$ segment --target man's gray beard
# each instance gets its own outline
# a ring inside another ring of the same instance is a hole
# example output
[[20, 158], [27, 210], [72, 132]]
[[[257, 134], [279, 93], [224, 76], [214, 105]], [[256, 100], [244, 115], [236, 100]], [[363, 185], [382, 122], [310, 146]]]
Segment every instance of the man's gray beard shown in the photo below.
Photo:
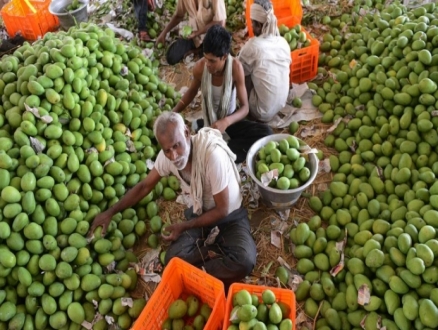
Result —
[[[175, 161], [172, 161], [173, 165], [180, 171], [184, 169], [186, 166], [188, 162], [188, 157], [183, 157], [185, 156], [181, 157], [182, 158]], [[183, 162], [181, 166], [177, 166], [177, 162], [178, 163], [182, 160], [184, 159], [184, 164]]]

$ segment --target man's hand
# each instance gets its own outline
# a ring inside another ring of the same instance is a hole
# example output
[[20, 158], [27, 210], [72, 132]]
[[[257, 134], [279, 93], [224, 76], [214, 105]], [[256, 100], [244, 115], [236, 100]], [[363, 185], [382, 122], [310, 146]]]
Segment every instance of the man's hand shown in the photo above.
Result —
[[155, 1], [153, 0], [147, 0], [148, 10], [153, 11], [155, 10]]
[[188, 39], [192, 39], [198, 36], [199, 35], [198, 31], [195, 31], [191, 33], [187, 38]]
[[157, 46], [161, 43], [164, 47], [165, 43], [165, 39], [166, 35], [164, 34], [164, 30], [163, 33], [162, 31], [156, 40], [155, 45]]
[[171, 233], [167, 236], [166, 237], [163, 233], [162, 235], [163, 239], [167, 241], [176, 241], [184, 230], [185, 232], [184, 223], [177, 223], [166, 227], [165, 231], [168, 233]]
[[106, 231], [111, 221], [112, 215], [106, 212], [104, 212], [97, 215], [94, 220], [89, 231], [89, 236], [93, 235], [94, 231], [97, 227], [102, 226], [102, 230], [101, 232], [102, 238], [106, 233]]
[[227, 129], [229, 125], [226, 117], [222, 119], [215, 122], [211, 125], [211, 129], [212, 128], [218, 129], [221, 133], [224, 133], [226, 129]]

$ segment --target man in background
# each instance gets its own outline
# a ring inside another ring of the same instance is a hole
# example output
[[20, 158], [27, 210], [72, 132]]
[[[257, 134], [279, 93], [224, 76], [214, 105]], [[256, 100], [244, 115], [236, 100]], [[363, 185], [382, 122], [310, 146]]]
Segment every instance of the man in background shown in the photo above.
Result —
[[289, 78], [291, 59], [290, 48], [286, 40], [280, 36], [277, 26], [277, 20], [274, 14], [270, 0], [255, 0], [250, 9], [250, 14], [253, 30], [255, 37], [250, 39], [242, 48], [239, 55], [239, 59], [243, 66], [245, 75], [245, 83], [249, 99], [249, 112], [251, 117], [256, 120], [262, 122], [268, 122], [286, 105], [286, 101], [288, 96], [290, 83]]
[[225, 133], [229, 136], [228, 146], [236, 156], [236, 163], [242, 163], [245, 159], [250, 148], [256, 141], [273, 133], [269, 126], [246, 118], [249, 112], [248, 103], [248, 98], [245, 86], [245, 79], [242, 65], [238, 59], [230, 55], [231, 41], [231, 35], [226, 29], [218, 25], [214, 25], [208, 31], [205, 37], [203, 45], [204, 57], [196, 62], [193, 68], [193, 78], [189, 88], [174, 108], [173, 112], [180, 112], [194, 99], [200, 88], [202, 93], [202, 100], [203, 122], [201, 126], [207, 126], [218, 129], [221, 133]]
[[155, 8], [155, 4], [154, 0], [133, 0], [134, 8], [138, 23], [138, 31], [139, 39], [142, 41], [151, 41], [151, 39], [147, 31], [147, 26], [146, 28], [147, 20], [147, 16], [148, 10], [149, 10], [153, 11]]
[[167, 51], [166, 56], [167, 62], [171, 65], [178, 63], [187, 55], [193, 52], [202, 52], [202, 44], [205, 34], [210, 27], [214, 25], [218, 25], [225, 26], [226, 18], [226, 10], [224, 0], [178, 0], [176, 11], [170, 21], [156, 40], [156, 44], [165, 44], [165, 39], [168, 33], [182, 21], [183, 21], [186, 13], [189, 15], [189, 25], [192, 29], [192, 34], [187, 37], [187, 39], [180, 38], [170, 45]]

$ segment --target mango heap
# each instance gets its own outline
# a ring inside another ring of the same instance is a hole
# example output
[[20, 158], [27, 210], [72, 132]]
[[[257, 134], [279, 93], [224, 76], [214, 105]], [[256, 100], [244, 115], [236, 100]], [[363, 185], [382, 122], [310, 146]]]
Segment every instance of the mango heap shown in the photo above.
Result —
[[301, 25], [298, 24], [290, 28], [289, 29], [286, 25], [282, 24], [279, 28], [280, 35], [283, 36], [289, 45], [291, 52], [297, 49], [299, 49], [310, 46], [310, 41], [307, 37], [306, 33], [302, 29]]
[[212, 309], [206, 303], [200, 304], [202, 303], [195, 295], [191, 295], [186, 298], [186, 300], [180, 299], [175, 300], [168, 308], [168, 317], [161, 326], [161, 329], [166, 330], [202, 330], [209, 319]]
[[294, 189], [305, 183], [310, 177], [311, 171], [306, 165], [306, 158], [300, 154], [300, 143], [298, 139], [292, 135], [278, 142], [272, 141], [269, 142], [258, 151], [258, 159], [255, 165], [256, 171], [256, 177], [261, 180], [262, 175], [275, 169], [278, 171], [278, 179], [272, 179], [269, 184], [269, 186], [282, 190]]
[[233, 299], [232, 302], [234, 307], [231, 312], [229, 322], [231, 323], [226, 330], [292, 330], [293, 326], [292, 320], [288, 318], [290, 314], [290, 308], [287, 304], [277, 301], [277, 298], [272, 290], [264, 290], [261, 295], [261, 303], [259, 298], [256, 294], [252, 294], [248, 291], [243, 289], [233, 295]]
[[[152, 132], [153, 119], [164, 110], [172, 109], [176, 95], [175, 91], [156, 77], [157, 68], [135, 47], [119, 41], [110, 30], [103, 30], [92, 24], [82, 24], [77, 28], [71, 28], [68, 32], [50, 33], [32, 45], [26, 43], [11, 55], [3, 57], [0, 63], [0, 93], [2, 97], [0, 114], [0, 329], [80, 329], [83, 321], [92, 322], [96, 314], [107, 316], [121, 329], [128, 329], [144, 307], [145, 299], [133, 299], [132, 305], [125, 300], [130, 297], [128, 292], [136, 287], [137, 273], [128, 264], [138, 260], [130, 250], [149, 227], [156, 233], [161, 225], [156, 219], [147, 225], [143, 219], [157, 217], [158, 207], [154, 200], [162, 194], [171, 199], [176, 196], [167, 189], [180, 186], [171, 178], [162, 180], [149, 195], [142, 200], [136, 209], [130, 208], [114, 216], [103, 239], [100, 226], [91, 239], [86, 237], [91, 223], [95, 216], [112, 205], [147, 174], [146, 160], [154, 158], [158, 150]], [[104, 318], [95, 319], [94, 329], [106, 329], [110, 326]]]
[[82, 3], [77, 0], [73, 0], [66, 8], [66, 12], [73, 11], [80, 8], [82, 4]]
[[290, 237], [295, 246], [294, 255], [298, 260], [297, 269], [305, 278], [296, 291], [297, 301], [304, 301], [304, 311], [311, 317], [319, 316], [315, 329], [379, 329], [381, 325], [387, 329], [436, 329], [438, 325], [438, 242], [437, 238], [438, 218], [438, 184], [436, 178], [438, 174], [438, 122], [436, 117], [438, 72], [438, 13], [433, 3], [410, 10], [395, 2], [379, 12], [362, 12], [360, 17], [354, 14], [331, 20], [331, 32], [322, 38], [320, 64], [329, 68], [318, 69], [327, 79], [321, 85], [309, 84], [316, 92], [312, 101], [323, 113], [323, 122], [336, 122], [337, 126], [325, 139], [326, 145], [333, 147], [339, 154], [330, 156], [331, 169], [335, 173], [328, 189], [319, 195], [310, 198], [310, 205], [317, 214], [307, 223], [300, 224], [290, 232]]

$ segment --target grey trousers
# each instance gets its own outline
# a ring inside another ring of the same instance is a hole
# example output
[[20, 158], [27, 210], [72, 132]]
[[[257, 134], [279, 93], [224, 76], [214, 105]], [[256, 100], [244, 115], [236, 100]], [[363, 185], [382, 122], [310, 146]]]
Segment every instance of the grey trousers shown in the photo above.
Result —
[[[250, 232], [250, 226], [246, 209], [241, 208], [234, 211], [226, 217], [220, 220], [217, 224], [220, 231], [213, 245], [204, 246], [204, 242], [212, 228], [194, 228], [183, 232], [179, 238], [171, 244], [166, 253], [166, 264], [174, 257], [178, 257], [199, 268], [204, 267], [209, 274], [221, 280], [224, 284], [226, 292], [231, 284], [242, 279], [250, 273], [255, 266], [256, 258], [256, 246]], [[185, 216], [189, 221], [195, 217], [192, 208], [185, 210]]]

